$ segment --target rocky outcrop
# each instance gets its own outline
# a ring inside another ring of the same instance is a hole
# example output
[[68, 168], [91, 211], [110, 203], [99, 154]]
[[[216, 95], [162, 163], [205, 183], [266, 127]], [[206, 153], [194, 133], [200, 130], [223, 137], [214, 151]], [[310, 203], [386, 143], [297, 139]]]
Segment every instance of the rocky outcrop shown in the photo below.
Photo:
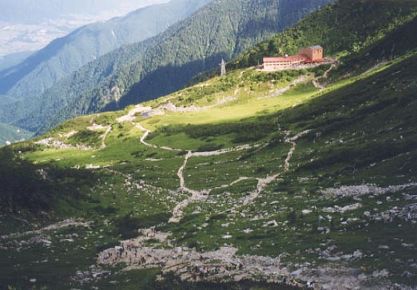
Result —
[[395, 185], [384, 187], [380, 187], [375, 185], [369, 184], [358, 185], [350, 186], [342, 186], [338, 188], [329, 188], [321, 191], [322, 194], [329, 197], [334, 197], [338, 198], [347, 197], [356, 197], [374, 195], [374, 196], [381, 195], [389, 193], [394, 193], [399, 192], [405, 190], [409, 188], [417, 187], [417, 183], [407, 183], [409, 184]]

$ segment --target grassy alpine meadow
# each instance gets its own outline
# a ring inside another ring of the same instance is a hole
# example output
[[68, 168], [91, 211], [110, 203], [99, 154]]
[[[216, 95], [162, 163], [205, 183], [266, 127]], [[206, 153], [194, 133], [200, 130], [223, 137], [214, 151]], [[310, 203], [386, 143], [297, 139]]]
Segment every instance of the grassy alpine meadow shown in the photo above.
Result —
[[[351, 79], [341, 79], [320, 90], [313, 87], [309, 71], [302, 83], [290, 85], [299, 76], [294, 73], [290, 80], [274, 81], [277, 76], [251, 70], [240, 70], [226, 77], [232, 79], [248, 74], [247, 79], [259, 79], [255, 88], [250, 81], [238, 81], [223, 91], [223, 79], [214, 79], [163, 99], [145, 104], [155, 110], [167, 102], [186, 108], [188, 98], [196, 98], [200, 112], [167, 112], [148, 117], [137, 114], [125, 122], [118, 121], [132, 110], [83, 117], [69, 122], [33, 142], [19, 143], [11, 148], [18, 158], [34, 164], [32, 170], [44, 169], [47, 175], [55, 171], [65, 171], [57, 179], [71, 187], [69, 171], [84, 171], [94, 176], [75, 196], [69, 196], [66, 191], [55, 192], [50, 204], [54, 211], [46, 216], [26, 214], [40, 226], [51, 219], [79, 218], [90, 223], [85, 227], [71, 227], [49, 232], [29, 233], [13, 241], [8, 239], [2, 241], [2, 279], [17, 289], [47, 285], [47, 289], [79, 287], [89, 289], [94, 286], [104, 289], [110, 284], [129, 290], [133, 282], [138, 288], [166, 287], [154, 280], [160, 273], [159, 269], [125, 272], [119, 267], [109, 269], [94, 278], [87, 278], [98, 252], [118, 244], [119, 240], [138, 236], [137, 229], [155, 226], [157, 230], [171, 233], [171, 246], [185, 246], [201, 252], [215, 250], [225, 246], [237, 247], [239, 255], [280, 256], [283, 264], [292, 269], [306, 265], [313, 267], [326, 267], [330, 264], [350, 265], [371, 276], [412, 285], [416, 282], [411, 265], [417, 253], [413, 240], [417, 231], [416, 224], [398, 217], [390, 218], [389, 211], [410, 204], [404, 197], [413, 194], [413, 186], [356, 196], [345, 196], [330, 192], [342, 186], [374, 185], [382, 188], [415, 182], [416, 137], [413, 126], [415, 104], [413, 71], [417, 68], [417, 58], [411, 56], [405, 60], [390, 63]], [[168, 223], [176, 204], [188, 198], [189, 193], [180, 190], [179, 170], [189, 151], [197, 154], [187, 160], [182, 172], [186, 188], [210, 192], [206, 199], [192, 202], [184, 210], [180, 223]], [[31, 230], [23, 221], [6, 219], [4, 215], [1, 225], [5, 233]], [[172, 277], [165, 281], [186, 287]], [[288, 86], [286, 90], [275, 96], [269, 94]], [[195, 93], [200, 87], [213, 95]], [[145, 140], [143, 128], [152, 131]], [[218, 103], [231, 94], [230, 102]], [[289, 140], [303, 131], [308, 132], [298, 138]], [[41, 141], [48, 138], [58, 141], [46, 143]], [[399, 113], [398, 106], [407, 108]], [[52, 276], [61, 278], [50, 282]], [[404, 272], [412, 273], [405, 279]], [[260, 289], [272, 287], [265, 284]]]
[[[354, 52], [338, 51], [335, 63], [310, 69], [266, 72], [251, 68], [238, 68], [221, 77], [213, 77], [167, 96], [116, 111], [84, 116], [65, 122], [49, 132], [30, 141], [18, 143], [0, 150], [1, 213], [0, 218], [0, 289], [306, 289], [313, 287], [320, 289], [369, 289], [414, 289], [417, 285], [417, 129], [417, 77], [417, 54], [414, 46], [391, 49], [396, 52], [378, 61], [368, 50], [379, 48], [388, 51], [396, 40], [394, 27], [388, 27], [386, 34], [363, 40], [367, 47], [356, 47]], [[261, 48], [246, 55], [246, 61]]]

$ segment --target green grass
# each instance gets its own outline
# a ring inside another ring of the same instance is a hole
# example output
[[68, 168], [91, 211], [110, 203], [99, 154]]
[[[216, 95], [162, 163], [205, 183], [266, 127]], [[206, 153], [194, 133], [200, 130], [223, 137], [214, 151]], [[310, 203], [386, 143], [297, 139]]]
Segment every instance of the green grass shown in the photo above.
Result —
[[[1, 270], [0, 281], [23, 288], [27, 286], [31, 276], [39, 277], [39, 284], [60, 289], [78, 269], [85, 270], [92, 264], [99, 250], [112, 245], [123, 237], [133, 237], [136, 228], [154, 226], [161, 230], [172, 232], [174, 246], [188, 246], [203, 250], [213, 250], [225, 245], [237, 246], [239, 254], [281, 256], [290, 270], [295, 270], [297, 263], [309, 263], [313, 266], [329, 265], [322, 252], [330, 247], [335, 247], [331, 255], [348, 255], [360, 249], [365, 257], [345, 263], [369, 274], [376, 270], [387, 269], [393, 282], [415, 286], [417, 273], [408, 260], [417, 256], [417, 247], [402, 245], [414, 243], [417, 224], [397, 219], [387, 223], [367, 219], [365, 212], [377, 213], [409, 204], [403, 194], [413, 194], [413, 189], [373, 197], [365, 196], [360, 199], [324, 197], [320, 191], [325, 188], [368, 183], [386, 186], [417, 181], [416, 86], [417, 56], [411, 53], [363, 72], [358, 71], [351, 76], [337, 74], [346, 68], [341, 66], [326, 89], [319, 91], [308, 82], [296, 86], [279, 96], [269, 96], [276, 90], [284, 87], [300, 75], [266, 74], [250, 69], [233, 72], [225, 79], [217, 78], [144, 105], [156, 107], [169, 101], [181, 107], [190, 103], [209, 107], [202, 111], [189, 113], [170, 113], [145, 119], [138, 116], [135, 121], [152, 130], [148, 143], [195, 151], [221, 149], [244, 144], [259, 145], [253, 148], [210, 157], [192, 157], [184, 171], [186, 185], [192, 189], [211, 189], [229, 184], [243, 176], [249, 178], [233, 185], [213, 190], [206, 202], [193, 203], [186, 208], [184, 218], [179, 224], [167, 224], [171, 211], [187, 194], [176, 192], [179, 186], [177, 172], [184, 161], [185, 151], [175, 152], [147, 147], [139, 142], [143, 133], [130, 123], [118, 124], [115, 120], [129, 111], [87, 116], [68, 122], [46, 135], [71, 144], [65, 134], [74, 131], [82, 132], [72, 137], [76, 144], [95, 145], [91, 150], [66, 149], [60, 150], [37, 146], [29, 142], [14, 145], [12, 149], [23, 158], [40, 166], [64, 170], [99, 165], [103, 168], [89, 169], [96, 177], [92, 186], [82, 186], [78, 180], [67, 180], [74, 188], [81, 187], [77, 199], [59, 198], [52, 215], [56, 219], [74, 216], [93, 221], [94, 226], [90, 233], [80, 230], [80, 238], [70, 246], [58, 241], [54, 249], [35, 248], [18, 253], [0, 250]], [[113, 268], [115, 276], [88, 285], [111, 289], [110, 280], [116, 280], [121, 289], [132, 289], [134, 284], [140, 289], [163, 289], [167, 287], [212, 289], [213, 285], [180, 284], [173, 278], [165, 284], [154, 285], [158, 269], [126, 273]], [[282, 173], [251, 204], [243, 205], [240, 200], [256, 189], [258, 179], [277, 173]], [[298, 140], [288, 172], [283, 172], [283, 165], [291, 145], [285, 141], [285, 131], [290, 131], [292, 136], [307, 129], [312, 131]], [[85, 133], [85, 128], [94, 123], [113, 126], [105, 141], [106, 148], [99, 150], [97, 134]], [[359, 202], [361, 208], [343, 213], [328, 213], [324, 208], [350, 205]], [[0, 226], [5, 232], [12, 231], [17, 222], [2, 216]], [[276, 287], [269, 285], [250, 285], [243, 283], [239, 289]], [[217, 101], [232, 95], [234, 100], [219, 106]], [[36, 267], [40, 258], [52, 261]], [[404, 271], [410, 271], [414, 277], [403, 278]], [[37, 218], [38, 223], [47, 223], [48, 219]], [[278, 226], [266, 226], [273, 220]], [[314, 72], [302, 72], [310, 77]], [[52, 276], [60, 278], [49, 282]]]

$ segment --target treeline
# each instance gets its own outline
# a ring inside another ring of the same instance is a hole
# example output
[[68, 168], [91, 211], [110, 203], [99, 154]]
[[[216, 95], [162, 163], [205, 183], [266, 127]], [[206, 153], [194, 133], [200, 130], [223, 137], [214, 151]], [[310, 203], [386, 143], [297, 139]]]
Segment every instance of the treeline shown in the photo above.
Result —
[[318, 44], [323, 46], [327, 55], [345, 54], [356, 53], [381, 39], [400, 25], [414, 18], [417, 14], [417, 1], [398, 1], [394, 0], [380, 1], [367, 0], [363, 1], [340, 0], [331, 5], [329, 5], [305, 18], [294, 27], [267, 40], [250, 49], [241, 55], [234, 61], [229, 64], [229, 69], [253, 66], [261, 63], [264, 56], [269, 56], [291, 54], [297, 53], [300, 48]]
[[122, 108], [130, 104], [159, 97], [185, 87], [198, 73], [218, 68], [222, 58], [227, 60], [235, 57], [250, 47], [295, 23], [311, 10], [329, 2], [329, 0], [285, 0], [281, 1], [271, 0], [260, 1], [248, 0], [229, 0], [227, 1], [214, 1], [184, 21], [172, 26], [165, 32], [150, 40], [121, 48], [108, 54], [85, 66], [70, 77], [56, 85], [27, 107], [38, 108], [30, 117], [22, 119], [17, 123], [23, 127], [44, 132], [62, 121], [81, 114], [91, 113], [103, 110], [112, 110]]

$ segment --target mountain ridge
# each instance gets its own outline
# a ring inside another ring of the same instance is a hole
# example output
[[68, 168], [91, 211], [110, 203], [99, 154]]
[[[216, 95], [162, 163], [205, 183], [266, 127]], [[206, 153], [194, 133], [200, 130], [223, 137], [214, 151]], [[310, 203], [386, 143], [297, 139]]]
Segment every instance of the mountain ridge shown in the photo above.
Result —
[[[36, 280], [36, 286], [62, 289], [78, 287], [112, 289], [116, 283], [120, 289], [251, 289], [413, 289], [417, 284], [416, 256], [417, 210], [415, 191], [417, 187], [417, 101], [415, 95], [417, 87], [417, 42], [414, 37], [417, 32], [412, 10], [406, 10], [392, 29], [383, 29], [391, 20], [384, 9], [365, 11], [376, 2], [369, 0], [357, 2], [338, 0], [352, 8], [362, 7], [364, 15], [380, 12], [377, 25], [359, 37], [372, 40], [357, 49], [345, 52], [345, 47], [355, 47], [355, 38], [342, 34], [334, 52], [339, 64], [271, 72], [262, 71], [250, 66], [231, 70], [224, 76], [216, 76], [163, 97], [127, 107], [123, 110], [82, 116], [69, 120], [31, 141], [20, 143], [0, 150], [0, 178], [5, 187], [0, 187], [0, 208], [7, 214], [0, 216], [0, 226], [5, 233], [0, 240], [0, 256], [6, 265], [20, 265], [0, 270], [0, 280], [9, 286], [23, 287], [34, 283], [21, 278], [21, 273]], [[341, 5], [326, 11], [325, 19], [341, 12]], [[283, 32], [271, 39], [278, 42], [288, 40], [288, 33]], [[319, 25], [324, 18], [312, 17], [309, 23]], [[334, 37], [334, 31], [327, 31], [322, 40]], [[26, 184], [38, 184], [34, 190], [24, 190]], [[295, 37], [290, 45], [306, 40]], [[348, 17], [354, 25], [358, 19]]]
[[[295, 23], [298, 19], [309, 11], [319, 7], [330, 1], [324, 0], [311, 1], [299, 0], [291, 5], [285, 0], [278, 2], [272, 1], [233, 1], [229, 2], [215, 1], [198, 12], [194, 16], [175, 25], [156, 38], [146, 41], [142, 44], [132, 45], [111, 53], [84, 67], [74, 74], [72, 79], [68, 78], [47, 91], [41, 98], [45, 100], [54, 99], [58, 96], [68, 106], [57, 109], [49, 106], [49, 113], [41, 114], [35, 110], [31, 113], [35, 118], [15, 120], [15, 124], [34, 130], [44, 131], [68, 117], [100, 110], [112, 109], [135, 102], [159, 96], [182, 87], [197, 73], [217, 66], [221, 58], [230, 58], [232, 53], [240, 51], [261, 39], [267, 37], [289, 25]], [[208, 33], [215, 27], [223, 33], [212, 31], [210, 43], [201, 38]], [[36, 116], [46, 116], [52, 116], [49, 120], [36, 120]], [[223, 17], [226, 11], [230, 11], [232, 18]], [[108, 68], [100, 76], [100, 66]], [[43, 103], [42, 110], [48, 109], [48, 102]], [[261, 23], [253, 25], [252, 17]], [[250, 22], [252, 29], [258, 33], [247, 29]], [[134, 54], [137, 61], [131, 61]], [[253, 9], [252, 5], [257, 5], [258, 9]], [[157, 85], [164, 81], [164, 86]], [[87, 84], [84, 88], [79, 83]], [[137, 49], [138, 45], [144, 49]], [[125, 53], [127, 60], [123, 59]], [[285, 18], [279, 19], [284, 14]], [[112, 91], [117, 93], [112, 95]]]
[[33, 135], [32, 133], [19, 128], [15, 127], [5, 124], [0, 123], [0, 147], [5, 145], [9, 145], [16, 142], [21, 142], [28, 139]]
[[174, 0], [166, 4], [160, 4], [139, 9], [123, 17], [117, 17], [105, 22], [87, 25], [77, 29], [68, 35], [53, 41], [50, 45], [36, 53], [18, 65], [0, 73], [1, 92], [17, 99], [30, 95], [37, 96], [50, 87], [57, 81], [91, 61], [123, 45], [141, 41], [154, 36], [161, 32], [174, 23], [186, 17], [195, 10], [209, 2], [209, 0]]

